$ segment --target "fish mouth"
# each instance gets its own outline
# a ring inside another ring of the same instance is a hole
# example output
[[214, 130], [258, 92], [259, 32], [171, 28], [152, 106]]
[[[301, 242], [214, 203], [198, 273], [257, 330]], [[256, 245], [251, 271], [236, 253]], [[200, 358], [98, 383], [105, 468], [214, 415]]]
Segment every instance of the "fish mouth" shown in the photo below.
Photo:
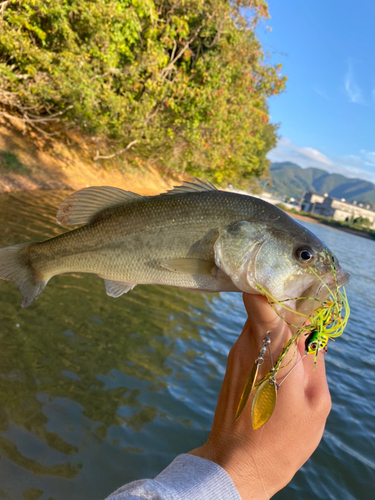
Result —
[[304, 315], [309, 316], [325, 301], [328, 299], [331, 294], [335, 294], [336, 288], [340, 288], [346, 285], [349, 281], [351, 277], [351, 274], [339, 268], [336, 271], [336, 277], [330, 272], [321, 277], [322, 281], [319, 281], [306, 289], [301, 296], [310, 298], [306, 300], [297, 301], [296, 306], [296, 310]]
[[324, 302], [329, 296], [331, 291], [333, 294], [337, 288], [335, 287], [340, 288], [346, 285], [349, 281], [351, 277], [350, 273], [347, 272], [340, 269], [338, 270], [336, 276], [336, 280], [330, 272], [329, 277], [323, 279], [324, 283], [320, 283], [320, 285], [317, 289], [316, 293], [316, 297], [319, 301]]

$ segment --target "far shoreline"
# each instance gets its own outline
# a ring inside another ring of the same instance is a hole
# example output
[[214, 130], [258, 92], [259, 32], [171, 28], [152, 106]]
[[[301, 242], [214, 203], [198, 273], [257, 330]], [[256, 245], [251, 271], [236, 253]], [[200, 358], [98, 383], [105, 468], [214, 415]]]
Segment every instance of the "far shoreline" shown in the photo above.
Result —
[[[30, 191], [49, 191], [53, 190], [66, 191], [68, 196], [71, 192], [93, 185], [112, 186], [142, 195], [152, 196], [171, 189], [185, 181], [190, 181], [194, 179], [189, 175], [164, 169], [162, 165], [155, 164], [129, 155], [125, 157], [118, 156], [108, 160], [94, 161], [95, 152], [98, 145], [89, 137], [75, 131], [67, 131], [59, 137], [44, 137], [32, 130], [25, 130], [18, 122], [12, 123], [0, 116], [0, 194]], [[355, 235], [374, 240], [373, 236], [364, 231], [337, 225], [305, 215], [287, 212], [293, 218], [317, 224], [326, 225]], [[101, 143], [104, 152], [106, 145]]]
[[356, 235], [364, 238], [369, 239], [374, 241], [374, 238], [369, 234], [367, 232], [348, 227], [342, 226], [339, 227], [328, 222], [323, 221], [307, 216], [294, 213], [287, 212], [291, 217], [298, 220], [303, 220], [315, 224], [330, 227], [334, 229]]
[[[305, 221], [313, 224], [325, 226], [359, 236], [374, 241], [374, 238], [369, 234], [367, 232], [348, 227], [335, 225], [315, 218], [286, 211], [287, 214], [294, 219]], [[66, 191], [68, 196], [72, 191], [76, 191], [77, 188], [70, 186], [64, 186], [61, 190], [60, 186], [54, 188], [43, 186], [30, 186], [19, 183], [16, 189], [0, 190], [0, 195], [7, 195], [15, 193], [28, 192], [35, 192], [62, 191]], [[160, 179], [154, 178], [149, 187], [145, 182], [142, 187], [143, 195], [154, 195], [164, 191], [177, 182], [170, 181], [173, 179], [163, 179], [164, 182], [160, 182], [160, 185], [158, 186]], [[134, 180], [128, 178], [126, 189], [136, 192], [139, 191], [139, 179], [134, 184]], [[143, 180], [144, 182], [146, 180], [144, 175]]]

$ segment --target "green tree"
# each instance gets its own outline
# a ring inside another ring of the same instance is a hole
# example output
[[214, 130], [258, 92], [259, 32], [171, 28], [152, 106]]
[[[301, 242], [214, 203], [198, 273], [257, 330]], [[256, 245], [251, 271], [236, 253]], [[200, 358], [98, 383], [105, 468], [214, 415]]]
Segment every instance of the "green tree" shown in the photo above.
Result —
[[78, 127], [91, 134], [108, 136], [112, 141], [114, 152], [131, 144], [135, 153], [144, 157], [159, 159], [166, 167], [206, 177], [217, 183], [245, 181], [268, 171], [267, 153], [276, 143], [276, 125], [270, 124], [266, 99], [283, 91], [286, 78], [280, 75], [281, 66], [274, 67], [264, 61], [264, 54], [255, 33], [258, 20], [268, 17], [267, 3], [262, 0], [74, 0], [10, 0], [1, 3], [0, 50], [0, 103], [7, 114], [18, 114], [31, 126], [43, 128], [40, 119], [47, 123], [59, 119], [68, 127]]
[[367, 218], [360, 216], [358, 216], [352, 220], [352, 224], [354, 224], [354, 225], [366, 228], [370, 228], [372, 224], [370, 220]]

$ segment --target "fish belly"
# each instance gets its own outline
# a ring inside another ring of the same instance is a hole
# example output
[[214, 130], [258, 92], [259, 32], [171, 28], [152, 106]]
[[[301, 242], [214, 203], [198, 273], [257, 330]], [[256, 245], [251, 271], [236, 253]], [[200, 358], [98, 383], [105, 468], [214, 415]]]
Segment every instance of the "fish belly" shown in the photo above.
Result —
[[[40, 281], [47, 281], [54, 275], [73, 272], [93, 273], [106, 280], [135, 284], [153, 284], [166, 285], [200, 291], [238, 291], [229, 277], [215, 266], [214, 249], [213, 245], [218, 236], [218, 230], [201, 226], [192, 227], [191, 224], [180, 224], [179, 226], [150, 228], [115, 236], [104, 228], [87, 226], [70, 232], [36, 245], [29, 249], [31, 263]], [[195, 274], [179, 270], [175, 271], [165, 267], [171, 260], [211, 263], [213, 269], [212, 273]]]

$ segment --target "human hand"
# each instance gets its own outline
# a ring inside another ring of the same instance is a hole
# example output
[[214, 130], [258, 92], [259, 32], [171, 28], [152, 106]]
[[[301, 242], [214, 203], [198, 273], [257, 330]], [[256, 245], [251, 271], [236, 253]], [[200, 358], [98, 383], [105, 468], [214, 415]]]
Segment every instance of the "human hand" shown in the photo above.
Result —
[[[313, 371], [314, 356], [308, 355], [298, 364], [278, 390], [275, 410], [266, 424], [258, 430], [253, 430], [251, 422], [251, 398], [239, 419], [235, 421], [236, 410], [247, 378], [254, 364], [267, 331], [270, 331], [271, 349], [274, 363], [285, 344], [292, 334], [287, 324], [274, 312], [263, 296], [244, 294], [244, 303], [249, 317], [240, 336], [229, 353], [227, 368], [217, 405], [211, 432], [205, 444], [189, 453], [212, 461], [224, 468], [234, 482], [242, 500], [259, 500], [268, 499], [289, 483], [296, 472], [308, 459], [319, 444], [331, 406], [330, 396], [325, 373], [324, 358], [321, 352], [318, 357], [315, 371]], [[296, 357], [288, 367], [279, 371], [277, 378], [278, 383], [285, 376], [304, 353], [304, 340], [301, 340]], [[264, 363], [259, 368], [258, 380], [266, 374], [271, 368], [268, 352], [264, 357]], [[284, 364], [293, 356], [290, 351], [285, 359]]]

